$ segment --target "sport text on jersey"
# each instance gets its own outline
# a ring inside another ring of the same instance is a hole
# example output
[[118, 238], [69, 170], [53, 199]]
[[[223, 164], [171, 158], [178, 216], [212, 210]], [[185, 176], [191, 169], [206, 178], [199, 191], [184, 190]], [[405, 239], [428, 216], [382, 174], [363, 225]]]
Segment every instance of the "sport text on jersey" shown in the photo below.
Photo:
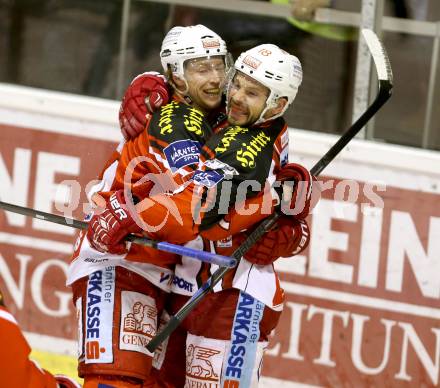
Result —
[[[249, 129], [238, 126], [234, 126], [227, 129], [222, 135], [217, 146], [215, 148], [215, 153], [218, 154], [231, 150], [231, 152], [235, 152], [235, 159], [240, 162], [241, 166], [247, 168], [256, 168], [256, 158], [263, 150], [267, 146], [272, 144], [273, 139], [262, 130], [257, 133], [249, 138], [241, 136], [240, 135], [246, 134], [250, 136]], [[241, 147], [238, 146], [237, 143], [240, 143]]]

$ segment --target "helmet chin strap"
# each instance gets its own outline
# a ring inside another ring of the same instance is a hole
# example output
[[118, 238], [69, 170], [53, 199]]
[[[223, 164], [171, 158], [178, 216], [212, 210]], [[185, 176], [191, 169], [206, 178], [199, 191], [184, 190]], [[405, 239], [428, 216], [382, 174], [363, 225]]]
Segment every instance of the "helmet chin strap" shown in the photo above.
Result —
[[188, 105], [192, 105], [193, 103], [193, 101], [189, 95], [186, 95], [183, 97], [184, 99], [188, 104]]
[[[182, 78], [178, 77], [184, 82], [185, 86], [185, 88], [183, 91], [179, 89], [176, 86], [176, 90], [179, 95], [184, 99], [187, 104], [191, 105], [193, 104], [193, 100], [192, 99], [189, 95], [189, 86], [187, 81], [183, 76]], [[175, 86], [175, 83], [174, 84]]]
[[284, 113], [285, 109], [281, 112], [268, 118], [264, 118], [264, 116], [267, 112], [267, 111], [276, 107], [277, 105], [275, 100], [272, 95], [272, 91], [269, 97], [268, 97], [266, 101], [266, 105], [256, 122], [251, 125], [258, 125], [263, 123], [274, 119], [281, 116]]

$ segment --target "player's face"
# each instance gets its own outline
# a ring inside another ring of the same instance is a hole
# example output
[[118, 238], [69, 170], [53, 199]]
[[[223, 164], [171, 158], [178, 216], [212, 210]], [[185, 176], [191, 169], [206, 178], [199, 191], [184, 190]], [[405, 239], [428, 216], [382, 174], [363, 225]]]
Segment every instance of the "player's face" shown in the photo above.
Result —
[[228, 122], [233, 125], [248, 126], [253, 124], [258, 119], [266, 105], [266, 101], [270, 93], [268, 88], [244, 74], [237, 72], [231, 83], [228, 95]]
[[188, 84], [188, 94], [192, 99], [194, 104], [203, 110], [208, 112], [220, 106], [225, 78], [225, 66], [223, 56], [215, 56], [217, 57], [205, 58], [200, 58], [188, 61], [185, 65], [185, 78]]

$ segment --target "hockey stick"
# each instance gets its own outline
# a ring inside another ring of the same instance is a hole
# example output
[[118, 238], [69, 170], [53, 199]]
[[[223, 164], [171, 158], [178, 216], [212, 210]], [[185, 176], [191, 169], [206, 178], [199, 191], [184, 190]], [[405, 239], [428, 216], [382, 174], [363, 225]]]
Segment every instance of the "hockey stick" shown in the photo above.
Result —
[[[142, 237], [140, 237], [130, 234], [124, 240], [141, 245], [151, 247], [160, 250], [184, 256], [189, 256], [201, 261], [229, 268], [234, 267], [238, 262], [232, 257], [228, 257], [186, 247], [166, 242], [160, 242]], [[30, 217], [58, 224], [72, 227], [78, 229], [87, 229], [89, 223], [53, 214], [0, 201], [0, 208], [12, 212], [24, 215]]]
[[[362, 32], [374, 61], [379, 83], [378, 92], [374, 101], [361, 116], [311, 169], [311, 175], [318, 176], [324, 169], [343, 149], [387, 101], [391, 95], [393, 85], [392, 80], [392, 73], [390, 63], [385, 49], [375, 33], [371, 30], [363, 28]], [[224, 276], [229, 270], [225, 268], [219, 268], [214, 273], [175, 315], [171, 317], [169, 321], [155, 337], [154, 336], [147, 346], [147, 349], [152, 352], [177, 328], [183, 320], [201, 300]], [[232, 255], [238, 262], [241, 258], [276, 222], [281, 215], [277, 212], [272, 215], [261, 222], [258, 226]]]

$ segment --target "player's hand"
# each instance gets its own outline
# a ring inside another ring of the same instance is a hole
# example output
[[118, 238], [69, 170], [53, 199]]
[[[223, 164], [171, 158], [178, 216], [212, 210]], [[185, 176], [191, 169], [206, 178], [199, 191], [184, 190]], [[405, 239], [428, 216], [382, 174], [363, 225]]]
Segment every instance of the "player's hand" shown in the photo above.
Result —
[[147, 72], [139, 75], [131, 82], [124, 95], [121, 104], [119, 114], [119, 124], [124, 138], [128, 140], [137, 136], [145, 129], [153, 113], [161, 107], [169, 102], [170, 96], [165, 77], [155, 72]]
[[294, 163], [290, 163], [282, 167], [282, 168], [277, 175], [277, 181], [281, 182], [280, 194], [281, 202], [281, 213], [292, 216], [298, 219], [302, 219], [306, 218], [317, 202], [319, 198], [319, 188], [318, 183], [316, 180], [306, 168], [299, 164]]
[[123, 254], [127, 249], [123, 240], [128, 234], [133, 233], [141, 232], [141, 228], [136, 223], [127, 208], [123, 190], [119, 190], [112, 194], [106, 204], [104, 211], [100, 215], [96, 214], [91, 218], [87, 232], [87, 237], [92, 247], [101, 252], [115, 254]]
[[285, 216], [281, 216], [278, 220], [274, 228], [267, 232], [245, 253], [244, 258], [253, 264], [262, 265], [267, 265], [271, 264], [280, 257], [290, 257], [298, 254], [306, 248], [309, 242], [309, 238], [310, 234], [308, 225], [305, 220], [298, 220], [293, 217]]

